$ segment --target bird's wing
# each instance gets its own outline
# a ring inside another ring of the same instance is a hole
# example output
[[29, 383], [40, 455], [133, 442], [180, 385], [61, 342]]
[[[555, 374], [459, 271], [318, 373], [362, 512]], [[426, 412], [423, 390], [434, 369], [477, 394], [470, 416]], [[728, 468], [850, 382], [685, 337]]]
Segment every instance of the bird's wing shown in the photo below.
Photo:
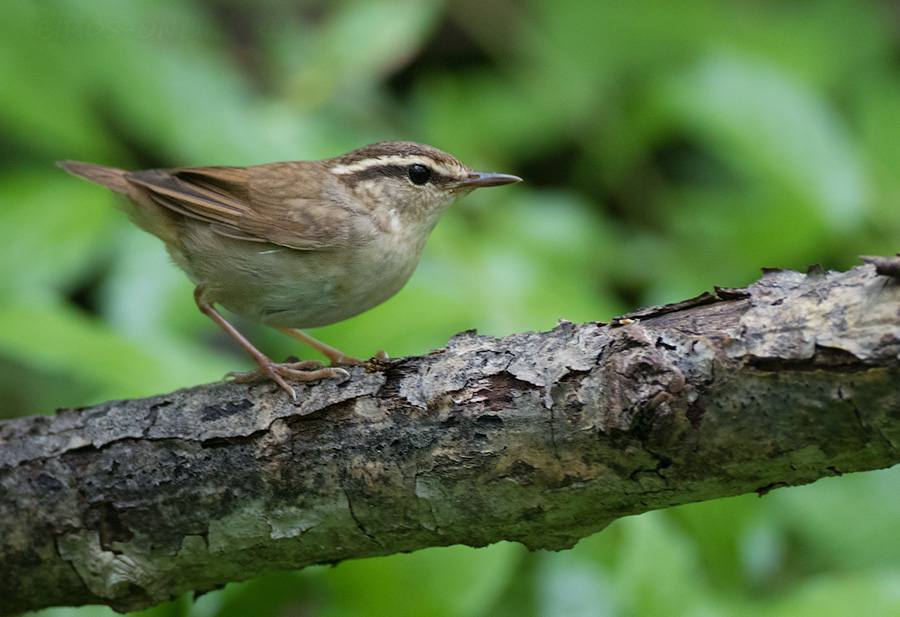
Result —
[[213, 231], [221, 235], [245, 241], [269, 242], [297, 249], [318, 249], [345, 243], [350, 233], [348, 225], [349, 211], [336, 202], [317, 194], [310, 194], [309, 183], [297, 177], [292, 163], [282, 163], [249, 167], [202, 167], [139, 171], [126, 174], [127, 180], [143, 189], [152, 202], [178, 214], [207, 223]]

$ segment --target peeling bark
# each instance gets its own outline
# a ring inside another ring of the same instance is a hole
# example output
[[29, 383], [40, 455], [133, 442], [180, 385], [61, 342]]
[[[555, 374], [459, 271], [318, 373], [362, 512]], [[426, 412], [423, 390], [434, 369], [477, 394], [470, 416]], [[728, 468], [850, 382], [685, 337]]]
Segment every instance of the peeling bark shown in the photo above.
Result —
[[371, 361], [346, 380], [301, 385], [297, 407], [274, 385], [212, 384], [139, 400], [108, 402], [91, 408], [62, 410], [54, 417], [31, 417], [0, 423], [0, 615], [55, 605], [107, 604], [120, 611], [140, 609], [191, 591], [203, 591], [270, 571], [457, 543], [479, 546], [506, 539], [534, 548], [565, 549], [617, 518], [668, 506], [811, 482], [821, 477], [890, 466], [900, 460], [900, 285], [868, 264], [844, 273], [769, 271], [747, 290], [721, 289], [686, 302], [643, 310], [608, 323], [562, 324], [550, 332], [517, 334], [499, 340], [469, 332], [455, 336], [445, 348], [422, 357]]

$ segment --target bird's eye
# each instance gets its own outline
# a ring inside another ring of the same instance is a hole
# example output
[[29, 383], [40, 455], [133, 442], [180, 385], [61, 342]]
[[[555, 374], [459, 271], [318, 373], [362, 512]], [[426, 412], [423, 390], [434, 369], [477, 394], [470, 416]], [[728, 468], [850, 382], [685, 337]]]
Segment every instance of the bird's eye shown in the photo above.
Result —
[[432, 175], [431, 170], [426, 166], [419, 164], [412, 164], [407, 169], [407, 173], [411, 182], [416, 185], [422, 185], [429, 181]]

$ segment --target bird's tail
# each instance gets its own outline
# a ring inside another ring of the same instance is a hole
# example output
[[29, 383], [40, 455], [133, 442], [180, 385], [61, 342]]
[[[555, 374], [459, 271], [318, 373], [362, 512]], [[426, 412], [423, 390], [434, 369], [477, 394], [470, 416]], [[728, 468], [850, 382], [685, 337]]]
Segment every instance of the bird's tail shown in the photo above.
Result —
[[61, 161], [56, 164], [61, 168], [75, 175], [104, 186], [118, 192], [131, 196], [134, 192], [134, 186], [126, 180], [125, 176], [128, 172], [121, 169], [83, 162], [73, 161]]

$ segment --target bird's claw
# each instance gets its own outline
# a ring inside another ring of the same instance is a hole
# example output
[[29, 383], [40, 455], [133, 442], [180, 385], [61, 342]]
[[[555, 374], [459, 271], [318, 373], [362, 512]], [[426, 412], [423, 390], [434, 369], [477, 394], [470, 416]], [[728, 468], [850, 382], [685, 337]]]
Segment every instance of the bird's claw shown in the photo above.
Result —
[[350, 378], [348, 370], [336, 367], [325, 367], [321, 361], [315, 360], [307, 360], [298, 362], [284, 363], [268, 362], [255, 371], [249, 372], [230, 372], [225, 375], [225, 379], [229, 379], [237, 383], [250, 383], [265, 379], [270, 379], [275, 382], [290, 395], [294, 403], [298, 402], [296, 390], [289, 384], [287, 380], [305, 382], [334, 377], [341, 375]]

